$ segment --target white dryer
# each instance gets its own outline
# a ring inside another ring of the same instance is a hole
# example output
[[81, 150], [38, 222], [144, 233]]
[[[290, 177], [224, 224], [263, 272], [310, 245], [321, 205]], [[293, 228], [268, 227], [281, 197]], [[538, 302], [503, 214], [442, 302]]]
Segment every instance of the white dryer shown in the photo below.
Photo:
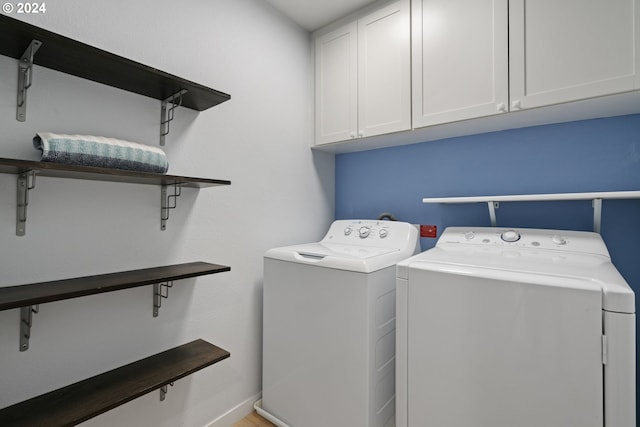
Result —
[[397, 427], [635, 427], [635, 312], [634, 293], [613, 265], [600, 235], [588, 232], [489, 228], [447, 228], [433, 248], [398, 264], [397, 275]]
[[418, 252], [418, 232], [415, 226], [402, 222], [366, 220], [338, 220], [333, 223], [321, 242], [272, 249], [266, 252], [264, 259], [263, 346], [263, 386], [262, 403], [256, 407], [259, 413], [280, 426], [301, 427], [381, 427], [392, 424], [395, 408], [395, 263]]

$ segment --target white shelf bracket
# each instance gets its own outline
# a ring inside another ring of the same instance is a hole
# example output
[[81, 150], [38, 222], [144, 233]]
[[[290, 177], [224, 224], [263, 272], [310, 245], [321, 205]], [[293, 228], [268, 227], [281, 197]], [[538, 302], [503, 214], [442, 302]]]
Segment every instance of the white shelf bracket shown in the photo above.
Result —
[[169, 289], [173, 287], [173, 281], [168, 281], [168, 282], [153, 284], [153, 317], [158, 317], [160, 308], [162, 304], [162, 299], [167, 299], [169, 295]]
[[186, 89], [182, 89], [169, 97], [161, 101], [161, 110], [160, 133], [160, 145], [163, 146], [165, 145], [165, 137], [169, 134], [170, 130], [170, 123], [174, 118], [174, 109], [182, 104], [182, 97], [187, 91]]
[[496, 214], [495, 209], [499, 208], [499, 202], [489, 201], [487, 203], [489, 211], [490, 218], [491, 224], [492, 227], [496, 227], [497, 222], [496, 219]]
[[39, 305], [31, 306], [21, 307], [20, 315], [21, 319], [20, 324], [20, 351], [23, 352], [29, 349], [29, 343], [33, 321], [32, 315], [39, 312]]
[[31, 171], [24, 172], [18, 175], [17, 186], [17, 203], [16, 226], [16, 236], [24, 236], [26, 232], [27, 209], [29, 201], [29, 191], [35, 188], [36, 174], [34, 170], [29, 170]]
[[17, 102], [16, 119], [22, 122], [26, 121], [27, 91], [32, 86], [33, 72], [33, 60], [35, 52], [41, 47], [42, 43], [41, 41], [33, 39], [25, 51], [19, 61], [18, 66], [18, 77]]
[[593, 199], [592, 204], [594, 212], [593, 229], [596, 233], [600, 234], [601, 232], [601, 228], [602, 206], [602, 199], [600, 198], [597, 198]]

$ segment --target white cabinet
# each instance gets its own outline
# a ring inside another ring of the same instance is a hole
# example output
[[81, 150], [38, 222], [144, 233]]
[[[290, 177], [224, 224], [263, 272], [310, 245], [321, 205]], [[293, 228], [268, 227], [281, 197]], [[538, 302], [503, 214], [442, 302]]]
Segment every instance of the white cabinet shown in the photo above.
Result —
[[410, 37], [410, 0], [401, 0], [393, 3], [358, 20], [358, 136], [363, 137], [384, 134], [411, 128]]
[[413, 127], [420, 127], [507, 112], [509, 102], [508, 73], [508, 23], [507, 0], [412, 0], [412, 41]]
[[357, 129], [357, 22], [353, 22], [315, 39], [316, 89], [316, 144], [345, 140], [356, 136]]
[[555, 104], [632, 90], [640, 88], [640, 59], [640, 33], [637, 27], [640, 22], [640, 0], [510, 0], [509, 5], [510, 76], [511, 110]]
[[[640, 110], [640, 0], [401, 0], [396, 2], [377, 3], [315, 34], [316, 60], [316, 148], [324, 151], [347, 152], [392, 146], [512, 128], [627, 114], [637, 114]], [[384, 134], [386, 138], [358, 138]]]
[[315, 39], [316, 125], [316, 144], [323, 144], [411, 129], [410, 34], [410, 0], [398, 0], [360, 16], [345, 25], [317, 35]]
[[640, 33], [637, 27], [640, 20], [640, 0], [458, 0], [454, 2], [443, 0], [412, 0], [413, 110], [413, 127], [417, 128], [524, 109], [558, 104], [640, 89]]

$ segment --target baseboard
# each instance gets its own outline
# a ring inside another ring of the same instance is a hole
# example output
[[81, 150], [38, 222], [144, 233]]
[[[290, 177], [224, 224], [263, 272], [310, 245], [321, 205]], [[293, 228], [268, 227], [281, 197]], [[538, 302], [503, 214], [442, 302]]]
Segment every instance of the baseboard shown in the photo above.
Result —
[[253, 406], [259, 415], [268, 420], [274, 424], [279, 427], [291, 427], [273, 415], [266, 411], [262, 408], [262, 399], [259, 399]]
[[236, 423], [254, 411], [254, 404], [261, 399], [261, 393], [259, 393], [242, 402], [204, 427], [232, 427]]

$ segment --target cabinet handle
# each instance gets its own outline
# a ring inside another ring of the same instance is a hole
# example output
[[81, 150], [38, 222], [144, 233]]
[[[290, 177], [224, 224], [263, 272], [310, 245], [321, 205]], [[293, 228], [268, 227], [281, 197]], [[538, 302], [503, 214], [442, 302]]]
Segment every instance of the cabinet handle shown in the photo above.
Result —
[[356, 136], [354, 132], [351, 132], [350, 134], [350, 138], [355, 138], [355, 136]]
[[518, 100], [514, 101], [513, 101], [511, 106], [512, 110], [520, 110], [521, 108], [521, 102]]
[[504, 103], [500, 103], [498, 104], [497, 105], [497, 110], [500, 112], [507, 112], [506, 104]]
[[360, 137], [364, 137], [364, 131], [360, 130], [358, 133], [359, 138]]

